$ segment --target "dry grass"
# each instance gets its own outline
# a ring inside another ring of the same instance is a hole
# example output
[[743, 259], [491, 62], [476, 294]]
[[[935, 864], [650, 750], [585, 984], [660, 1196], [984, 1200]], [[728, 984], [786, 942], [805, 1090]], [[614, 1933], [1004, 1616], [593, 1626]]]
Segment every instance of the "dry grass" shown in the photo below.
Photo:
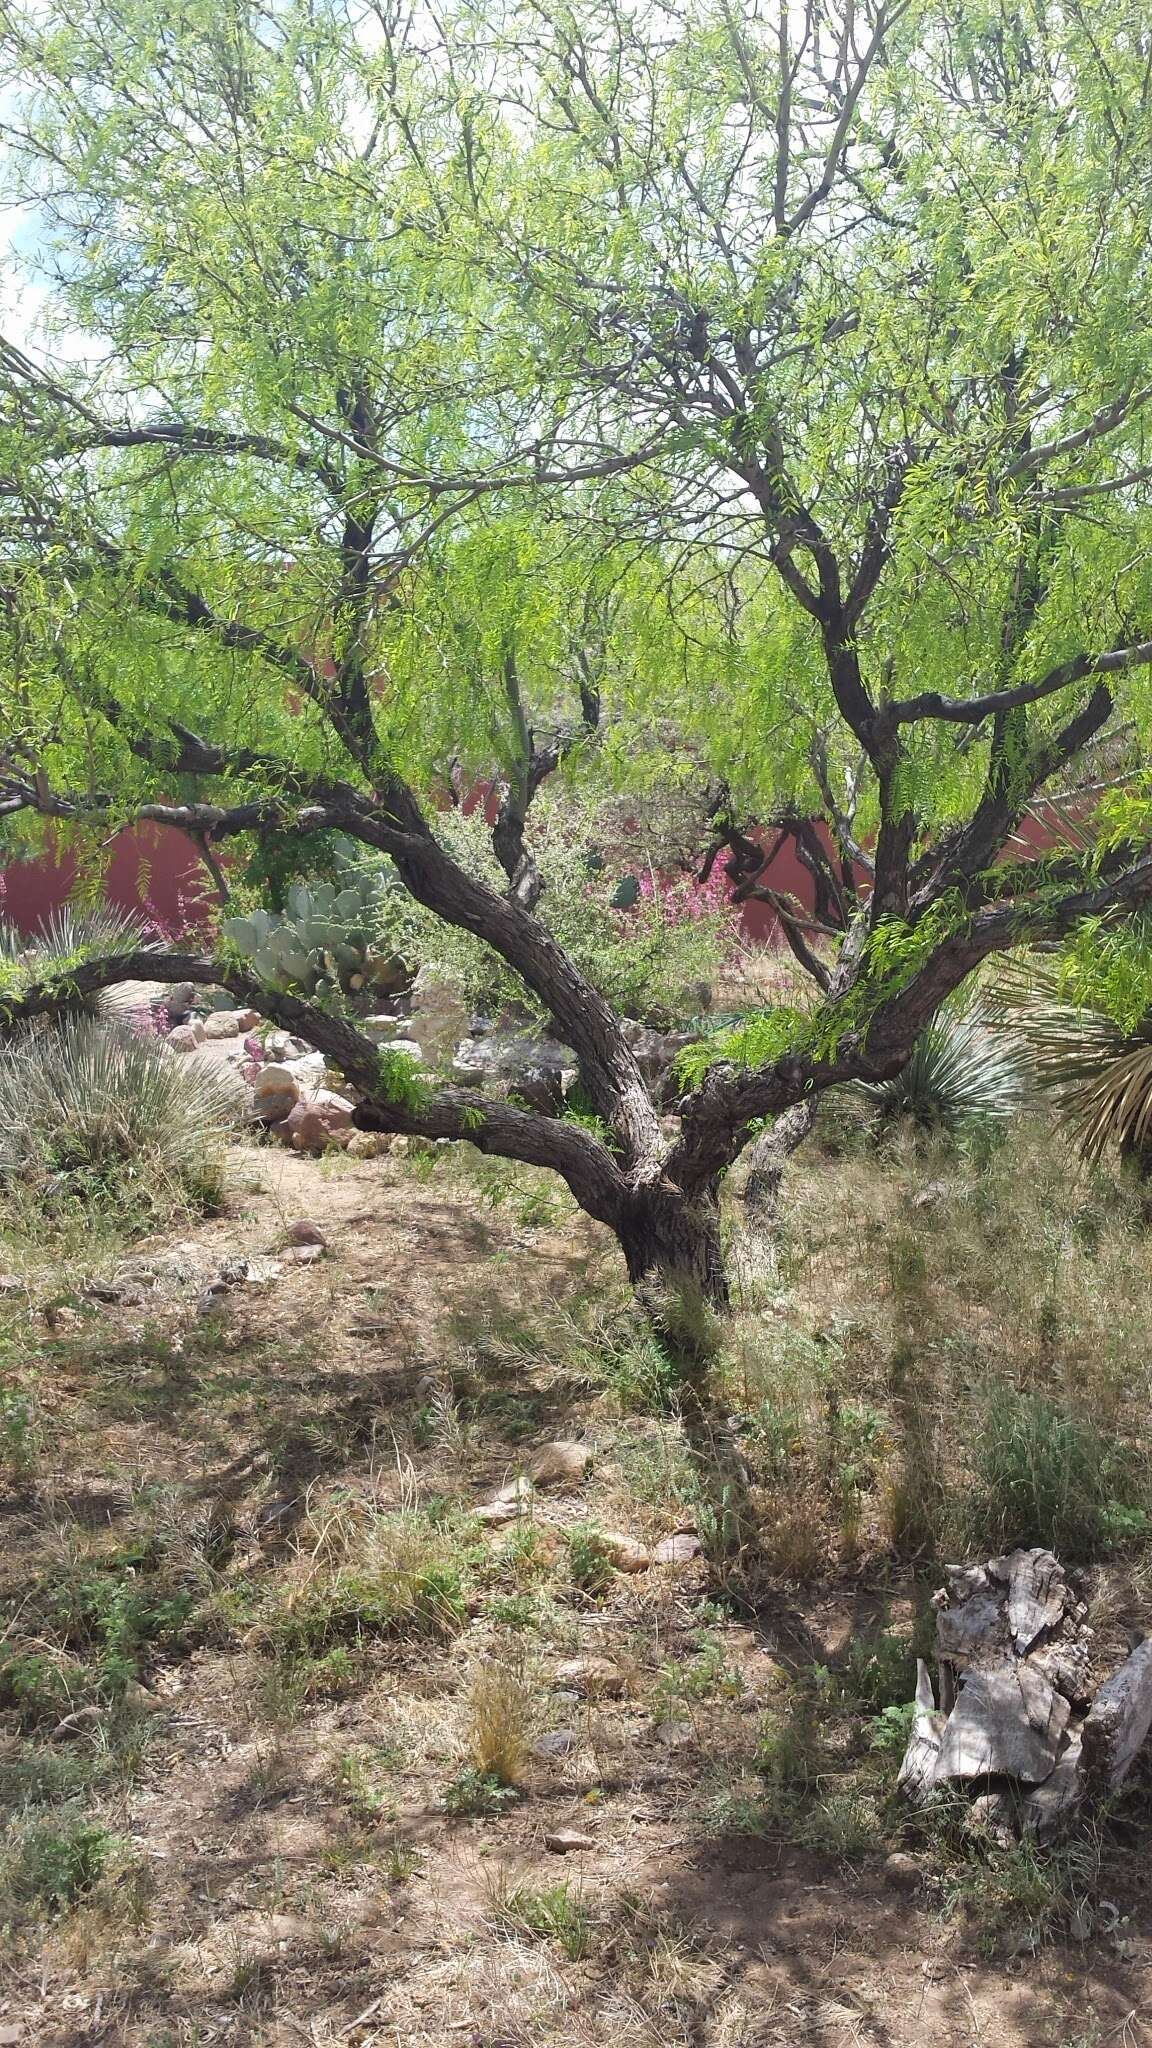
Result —
[[524, 1777], [534, 1723], [537, 1717], [538, 1695], [531, 1672], [520, 1659], [512, 1663], [490, 1659], [483, 1662], [472, 1676], [468, 1693], [467, 1744], [469, 1758], [477, 1770], [506, 1787], [517, 1787]]

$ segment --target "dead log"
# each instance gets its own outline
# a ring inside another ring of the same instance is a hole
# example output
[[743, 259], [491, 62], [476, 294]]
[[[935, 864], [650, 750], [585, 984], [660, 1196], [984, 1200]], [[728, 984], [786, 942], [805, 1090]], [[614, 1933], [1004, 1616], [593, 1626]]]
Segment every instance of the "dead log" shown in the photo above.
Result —
[[1090, 1700], [1091, 1636], [1084, 1607], [1053, 1554], [1034, 1548], [945, 1572], [945, 1586], [935, 1595], [937, 1675], [935, 1689], [927, 1665], [920, 1661], [911, 1737], [900, 1769], [897, 1788], [911, 1804], [924, 1805], [947, 1788], [967, 1790], [974, 1823], [1002, 1836], [1010, 1815], [1017, 1829], [1047, 1839], [1060, 1830], [1090, 1795], [1115, 1789], [1128, 1775], [1152, 1728], [1152, 1641], [1140, 1645]]

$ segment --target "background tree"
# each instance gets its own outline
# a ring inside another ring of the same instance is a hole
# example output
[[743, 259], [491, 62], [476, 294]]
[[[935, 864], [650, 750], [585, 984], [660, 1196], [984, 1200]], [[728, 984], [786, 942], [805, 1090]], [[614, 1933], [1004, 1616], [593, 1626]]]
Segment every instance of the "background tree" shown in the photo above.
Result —
[[[536, 1116], [402, 1073], [343, 1018], [263, 989], [235, 962], [150, 952], [69, 963], [71, 988], [143, 973], [222, 982], [319, 1045], [356, 1086], [365, 1125], [447, 1138], [554, 1168], [622, 1244], [633, 1280], [688, 1279], [723, 1298], [718, 1188], [755, 1126], [841, 1082], [895, 1073], [941, 1000], [991, 954], [1142, 903], [1152, 889], [1139, 766], [1152, 638], [1145, 434], [1152, 396], [1146, 222], [1152, 155], [1152, 33], [1135, 9], [914, 5], [672, 10], [650, 23], [598, 5], [464, 7], [441, 28], [420, 8], [153, 6], [9, 12], [2, 40], [16, 84], [4, 117], [13, 187], [51, 283], [56, 355], [4, 343], [4, 725], [0, 809], [102, 834], [129, 817], [181, 824], [214, 847], [254, 834], [340, 831], [387, 856], [418, 903], [486, 942], [546, 1008], [573, 1046], [600, 1128]], [[669, 1135], [642, 1080], [623, 1024], [537, 916], [529, 799], [563, 755], [586, 743], [596, 702], [601, 772], [642, 791], [671, 730], [726, 783], [728, 841], [754, 813], [824, 811], [836, 846], [812, 852], [835, 917], [793, 932], [820, 987], [813, 1010], [756, 1012], [688, 1057], [678, 1127]], [[452, 765], [495, 761], [507, 780], [497, 846], [507, 888], [477, 880], [440, 844], [428, 798]], [[1105, 831], [1037, 863], [1001, 856], [1036, 793], [1122, 779]], [[617, 591], [610, 633], [586, 634], [590, 566]], [[10, 988], [12, 1016], [50, 1010], [64, 983]]]

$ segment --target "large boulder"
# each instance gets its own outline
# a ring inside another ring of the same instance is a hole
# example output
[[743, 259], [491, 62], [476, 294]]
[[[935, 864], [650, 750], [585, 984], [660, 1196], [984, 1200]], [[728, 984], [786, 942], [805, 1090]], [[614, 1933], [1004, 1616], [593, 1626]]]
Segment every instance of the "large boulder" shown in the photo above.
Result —
[[260, 1068], [253, 1079], [253, 1114], [261, 1122], [271, 1125], [282, 1123], [302, 1099], [300, 1082], [286, 1064], [270, 1063]]
[[326, 1089], [320, 1089], [310, 1099], [299, 1101], [279, 1129], [297, 1151], [318, 1153], [330, 1148], [342, 1148], [348, 1144], [353, 1132], [353, 1105], [346, 1099]]
[[177, 1026], [168, 1033], [166, 1042], [170, 1049], [176, 1052], [193, 1052], [204, 1042], [205, 1032], [203, 1023], [198, 1018]]
[[557, 1114], [562, 1109], [566, 1093], [576, 1076], [575, 1059], [571, 1047], [541, 1034], [493, 1030], [463, 1039], [456, 1048], [450, 1075], [456, 1085], [491, 1089], [517, 1098], [529, 1107], [544, 1114]]

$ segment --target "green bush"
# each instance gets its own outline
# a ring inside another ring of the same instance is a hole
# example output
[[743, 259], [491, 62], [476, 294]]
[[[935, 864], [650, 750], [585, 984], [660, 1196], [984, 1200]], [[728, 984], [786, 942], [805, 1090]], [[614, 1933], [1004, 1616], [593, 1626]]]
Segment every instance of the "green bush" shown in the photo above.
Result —
[[[566, 790], [544, 791], [533, 808], [530, 841], [545, 887], [536, 912], [589, 980], [624, 1014], [662, 1027], [698, 1014], [710, 999], [711, 985], [736, 941], [736, 923], [725, 910], [688, 914], [681, 887], [663, 885], [644, 859], [643, 844], [628, 845], [628, 862], [645, 870], [643, 884], [625, 907], [620, 901], [620, 864], [607, 861], [599, 843], [610, 831], [593, 806]], [[547, 1013], [527, 988], [482, 942], [440, 920], [403, 892], [392, 890], [379, 899], [378, 949], [431, 967], [457, 985], [466, 1003], [490, 1015], [516, 1004], [544, 1018]], [[436, 819], [437, 834], [468, 871], [502, 891], [508, 884], [492, 850], [490, 832], [482, 814], [452, 811]]]
[[198, 1058], [177, 1058], [158, 1040], [77, 1018], [0, 1045], [0, 1182], [23, 1188], [43, 1212], [56, 1213], [77, 1204], [144, 1224], [183, 1211], [215, 1207], [221, 1197], [224, 1141], [237, 1112], [238, 1094], [227, 1078]]
[[1119, 1447], [1087, 1421], [1046, 1396], [1002, 1386], [994, 1389], [979, 1417], [971, 1457], [974, 1485], [967, 1518], [969, 1539], [979, 1548], [1037, 1545], [1049, 1547], [1068, 1560], [1087, 1560], [1106, 1554], [1147, 1526], [1146, 1488], [1124, 1460]]
[[90, 1819], [79, 1808], [62, 1808], [49, 1817], [36, 1815], [18, 1822], [12, 1827], [0, 1863], [0, 1901], [19, 1908], [38, 1908], [58, 1911], [78, 1902], [93, 1890], [119, 1846], [115, 1837], [99, 1823]]

